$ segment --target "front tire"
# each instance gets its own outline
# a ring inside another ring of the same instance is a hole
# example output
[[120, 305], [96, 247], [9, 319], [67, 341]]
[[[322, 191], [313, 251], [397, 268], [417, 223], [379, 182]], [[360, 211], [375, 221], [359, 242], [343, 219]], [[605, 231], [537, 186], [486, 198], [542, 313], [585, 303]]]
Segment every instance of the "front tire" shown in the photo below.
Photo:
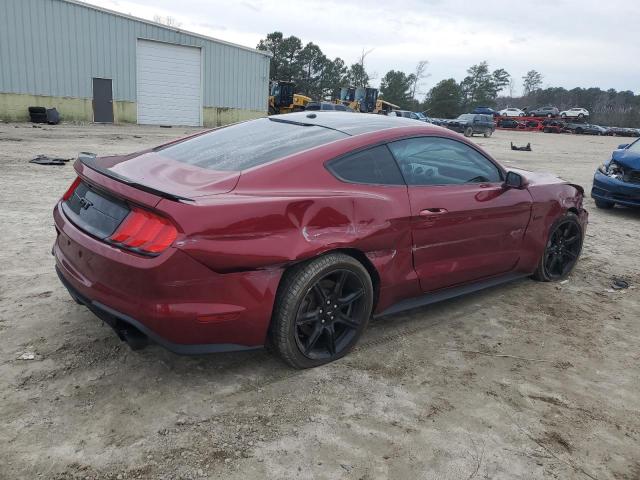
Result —
[[464, 133], [463, 133], [465, 137], [472, 137], [473, 133], [473, 128], [471, 127], [467, 127], [464, 131]]
[[607, 201], [606, 200], [594, 199], [596, 207], [600, 209], [610, 209], [614, 207], [616, 203]]
[[372, 282], [369, 273], [362, 264], [351, 256], [341, 253], [332, 253], [314, 259], [294, 267], [285, 273], [278, 290], [270, 332], [270, 342], [281, 358], [290, 365], [299, 369], [315, 367], [337, 360], [347, 354], [357, 342], [366, 327], [372, 311], [374, 294]]
[[536, 270], [533, 275], [534, 279], [545, 282], [562, 280], [569, 275], [577, 262], [582, 249], [583, 237], [583, 232], [577, 216], [573, 212], [568, 212], [553, 223], [550, 229], [545, 249], [540, 259]]

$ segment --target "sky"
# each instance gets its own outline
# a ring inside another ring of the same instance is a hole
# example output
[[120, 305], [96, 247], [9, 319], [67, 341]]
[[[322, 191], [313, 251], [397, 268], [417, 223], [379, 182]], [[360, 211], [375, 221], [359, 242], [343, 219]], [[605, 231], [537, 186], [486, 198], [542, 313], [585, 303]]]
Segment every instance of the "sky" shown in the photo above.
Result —
[[507, 1], [421, 0], [160, 0], [84, 0], [91, 4], [150, 20], [156, 15], [173, 17], [183, 29], [253, 48], [269, 32], [278, 31], [297, 36], [305, 43], [314, 42], [329, 58], [340, 57], [348, 64], [354, 63], [363, 50], [370, 51], [365, 64], [375, 87], [387, 71], [394, 69], [411, 73], [420, 60], [430, 61], [426, 72], [430, 75], [421, 82], [420, 91], [425, 93], [440, 80], [447, 78], [463, 79], [470, 65], [487, 60], [491, 69], [504, 68], [514, 77], [514, 94], [521, 93], [523, 75], [532, 68], [543, 74], [543, 86], [616, 88], [640, 93], [640, 0], [511, 0]]

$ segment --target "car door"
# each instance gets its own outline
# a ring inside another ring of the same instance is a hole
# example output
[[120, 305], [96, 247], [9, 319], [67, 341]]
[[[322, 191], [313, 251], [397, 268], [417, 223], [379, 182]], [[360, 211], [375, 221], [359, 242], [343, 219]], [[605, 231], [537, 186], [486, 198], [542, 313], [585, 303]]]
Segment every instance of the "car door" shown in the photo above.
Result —
[[474, 148], [460, 141], [439, 137], [417, 137], [389, 143], [389, 147], [400, 167], [408, 187], [412, 221], [413, 261], [421, 287], [426, 292], [477, 280], [513, 271], [520, 259], [524, 234], [531, 214], [532, 198], [526, 189], [505, 188], [503, 181], [503, 172], [496, 164]]

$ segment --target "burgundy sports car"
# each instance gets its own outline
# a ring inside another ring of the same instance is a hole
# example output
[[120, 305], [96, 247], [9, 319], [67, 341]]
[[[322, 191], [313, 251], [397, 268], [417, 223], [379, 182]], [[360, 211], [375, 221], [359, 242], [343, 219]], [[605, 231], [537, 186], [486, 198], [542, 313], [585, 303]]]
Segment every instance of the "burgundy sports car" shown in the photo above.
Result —
[[288, 364], [300, 368], [317, 366], [344, 356], [355, 344], [372, 316], [381, 316], [459, 295], [520, 277], [532, 276], [541, 281], [565, 279], [579, 259], [587, 221], [582, 188], [550, 175], [504, 168], [474, 143], [449, 130], [403, 118], [340, 112], [301, 112], [255, 120], [207, 131], [135, 154], [100, 158], [82, 153], [74, 165], [78, 176], [54, 209], [57, 238], [53, 247], [58, 275], [72, 297], [114, 328], [118, 335], [137, 349], [152, 340], [176, 353], [197, 354], [271, 346]]

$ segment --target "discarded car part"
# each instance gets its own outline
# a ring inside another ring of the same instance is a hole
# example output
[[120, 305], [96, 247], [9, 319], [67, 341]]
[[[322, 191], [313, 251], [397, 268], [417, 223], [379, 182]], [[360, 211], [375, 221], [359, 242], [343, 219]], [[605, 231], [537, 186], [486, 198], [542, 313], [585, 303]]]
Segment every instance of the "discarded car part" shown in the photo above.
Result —
[[28, 107], [29, 116], [32, 123], [47, 123], [48, 119], [47, 118], [47, 109], [44, 107]]
[[[147, 339], [179, 354], [195, 354], [257, 348], [268, 342], [290, 364], [301, 369], [341, 358], [356, 343], [371, 315], [384, 315], [534, 274], [550, 245], [557, 245], [559, 222], [571, 218], [583, 236], [589, 216], [582, 206], [583, 190], [554, 176], [502, 167], [478, 145], [451, 131], [409, 119], [354, 113], [315, 111], [262, 118], [195, 135], [134, 154], [101, 158], [82, 153], [74, 165], [78, 176], [54, 208], [56, 238], [52, 251], [61, 281], [73, 297], [111, 325], [122, 339], [137, 347]], [[567, 275], [576, 262], [546, 266], [544, 281]]]
[[611, 288], [615, 290], [620, 290], [629, 288], [629, 284], [626, 280], [619, 278], [614, 277], [612, 280]]
[[56, 108], [54, 107], [55, 108], [47, 109], [46, 111], [47, 123], [50, 125], [55, 125], [60, 123], [60, 115]]
[[511, 148], [511, 150], [518, 151], [532, 151], [531, 146], [530, 142], [529, 144], [528, 142], [526, 146], [519, 147], [513, 144], [513, 142], [510, 142]]
[[41, 154], [28, 161], [31, 163], [42, 165], [64, 165], [72, 159], [69, 158], [51, 157]]

